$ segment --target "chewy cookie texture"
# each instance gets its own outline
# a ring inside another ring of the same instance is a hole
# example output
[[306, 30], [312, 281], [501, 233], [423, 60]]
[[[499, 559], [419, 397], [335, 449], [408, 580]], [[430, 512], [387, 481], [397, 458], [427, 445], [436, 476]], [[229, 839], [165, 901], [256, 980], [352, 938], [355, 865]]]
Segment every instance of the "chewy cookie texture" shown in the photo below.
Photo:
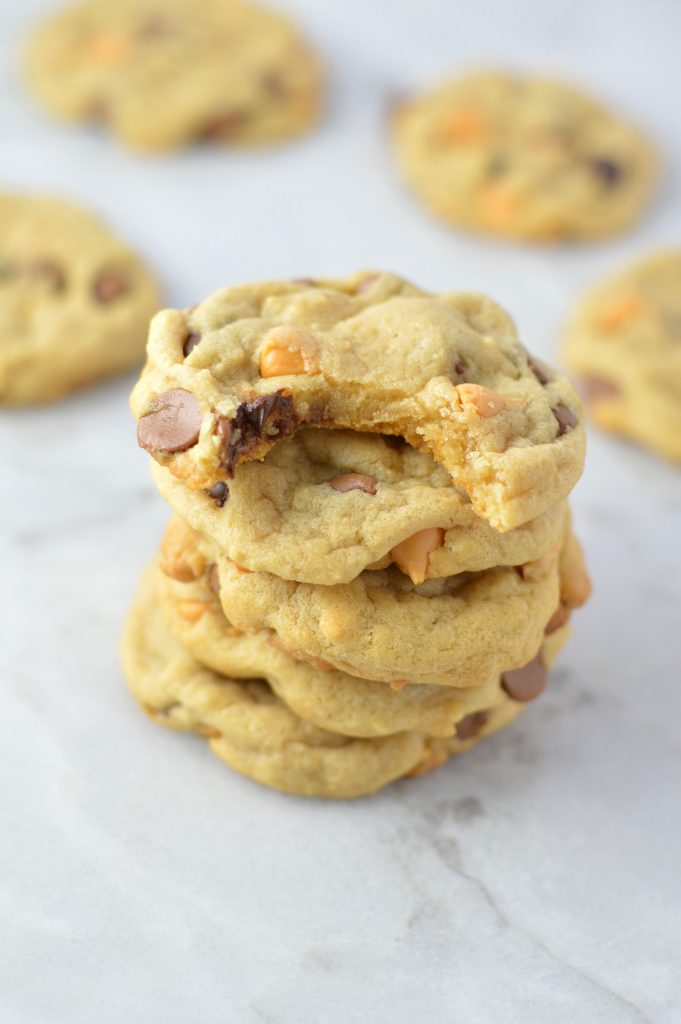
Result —
[[240, 463], [262, 458], [275, 443], [304, 426], [346, 429], [401, 436], [414, 448], [428, 451], [469, 498], [474, 513], [503, 532], [530, 521], [566, 497], [581, 473], [585, 451], [581, 404], [569, 382], [531, 357], [520, 342], [511, 318], [485, 296], [465, 293], [430, 294], [391, 274], [363, 273], [341, 280], [268, 282], [223, 289], [189, 311], [167, 310], [155, 317], [150, 330], [147, 365], [130, 399], [141, 445], [191, 489], [210, 493], [218, 502]]
[[103, 122], [125, 145], [144, 152], [170, 150], [200, 141], [248, 146], [294, 136], [309, 128], [319, 116], [321, 79], [318, 61], [286, 18], [240, 0], [88, 0], [49, 17], [28, 39], [25, 57], [26, 80], [33, 94], [49, 111], [69, 120]]
[[619, 232], [636, 219], [648, 198], [656, 177], [656, 158], [649, 143], [635, 128], [591, 98], [568, 85], [553, 80], [500, 71], [481, 71], [444, 83], [398, 104], [392, 115], [394, 152], [405, 181], [435, 215], [468, 229], [541, 242], [594, 238]]
[[462, 294], [430, 295], [391, 275], [365, 272], [342, 281], [277, 282], [223, 290], [189, 312], [165, 311], [152, 324], [147, 365], [132, 397], [140, 444], [149, 451], [156, 484], [175, 512], [155, 560], [145, 573], [125, 629], [122, 660], [130, 688], [145, 710], [162, 725], [198, 732], [232, 768], [273, 788], [309, 796], [354, 797], [371, 793], [399, 777], [427, 772], [511, 722], [546, 686], [549, 666], [567, 638], [571, 613], [588, 599], [590, 585], [565, 500], [583, 467], [581, 405], [566, 380], [525, 352], [507, 315], [487, 298]]
[[602, 429], [633, 438], [673, 461], [681, 462], [681, 250], [670, 250], [653, 254], [593, 288], [577, 309], [568, 328], [564, 346], [565, 360], [582, 382], [588, 408], [595, 423]]
[[0, 348], [0, 405], [17, 405], [53, 401], [97, 379], [142, 362], [149, 321], [159, 304], [159, 291], [151, 271], [92, 214], [67, 201], [49, 197], [0, 193], [0, 324], [3, 332]]

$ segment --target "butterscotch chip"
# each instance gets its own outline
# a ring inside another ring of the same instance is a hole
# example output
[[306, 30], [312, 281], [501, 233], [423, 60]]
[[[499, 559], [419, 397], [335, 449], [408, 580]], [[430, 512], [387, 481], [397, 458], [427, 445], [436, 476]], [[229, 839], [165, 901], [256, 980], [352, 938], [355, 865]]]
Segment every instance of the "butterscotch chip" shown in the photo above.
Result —
[[266, 337], [260, 357], [259, 370], [261, 377], [268, 377], [304, 374], [312, 371], [315, 365], [313, 356], [314, 342], [312, 337], [308, 332], [290, 327], [281, 326], [271, 330]]
[[637, 318], [646, 310], [647, 304], [642, 295], [634, 292], [612, 296], [600, 310], [597, 317], [599, 325], [607, 329], [614, 330], [621, 328]]
[[472, 406], [481, 418], [489, 418], [495, 416], [506, 407], [507, 401], [505, 397], [487, 388], [471, 383], [458, 384], [456, 389], [463, 404]]
[[194, 623], [198, 621], [206, 612], [211, 610], [212, 606], [209, 602], [201, 601], [185, 601], [178, 603], [177, 607], [178, 613], [190, 622]]
[[159, 568], [168, 577], [186, 583], [193, 581], [201, 577], [205, 573], [207, 562], [201, 546], [196, 544], [194, 531], [180, 517], [173, 517], [164, 534], [161, 543], [159, 553]]
[[427, 528], [414, 534], [398, 544], [391, 549], [391, 555], [393, 560], [404, 573], [416, 584], [421, 583], [425, 580], [428, 573], [428, 561], [430, 553], [444, 543], [445, 530], [438, 528]]

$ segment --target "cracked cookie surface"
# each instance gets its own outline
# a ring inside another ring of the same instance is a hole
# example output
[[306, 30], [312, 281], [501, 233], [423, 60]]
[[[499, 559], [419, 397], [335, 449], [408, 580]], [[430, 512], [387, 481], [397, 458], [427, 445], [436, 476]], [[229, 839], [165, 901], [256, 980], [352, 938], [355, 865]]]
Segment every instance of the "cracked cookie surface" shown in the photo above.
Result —
[[652, 254], [593, 287], [580, 304], [568, 326], [564, 346], [565, 363], [581, 378], [588, 408], [595, 423], [605, 430], [633, 438], [668, 458], [681, 462], [681, 250], [669, 250]]
[[319, 117], [321, 85], [320, 64], [285, 17], [238, 0], [90, 0], [53, 14], [29, 36], [24, 63], [27, 82], [35, 97], [49, 110], [65, 119], [103, 122], [124, 144], [141, 151], [169, 150], [200, 141], [250, 146], [296, 135], [310, 127]]
[[159, 306], [159, 289], [146, 266], [92, 214], [58, 198], [1, 193], [0, 204], [0, 404], [16, 405], [52, 401], [101, 377], [123, 370], [142, 361], [149, 320]]
[[461, 735], [437, 740], [414, 730], [373, 738], [350, 738], [304, 721], [284, 704], [265, 681], [232, 679], [205, 668], [172, 636], [154, 599], [154, 573], [145, 574], [128, 617], [122, 640], [122, 662], [130, 690], [147, 713], [159, 723], [178, 730], [193, 731], [205, 738], [213, 751], [236, 771], [273, 788], [300, 795], [345, 798], [370, 794], [405, 774], [418, 774], [437, 766], [513, 720], [524, 704], [507, 697], [495, 709], [471, 717]]
[[398, 104], [392, 119], [396, 157], [405, 180], [437, 216], [467, 228], [515, 238], [548, 241], [605, 236], [620, 231], [634, 221], [649, 197], [656, 175], [656, 158], [647, 140], [629, 123], [571, 86], [553, 80], [499, 71], [481, 71], [448, 81]]
[[343, 280], [268, 282], [220, 290], [191, 311], [167, 310], [153, 318], [146, 367], [130, 398], [140, 444], [189, 487], [219, 496], [239, 463], [262, 458], [273, 445], [303, 427], [349, 429], [402, 436], [413, 447], [427, 449], [467, 494], [475, 513], [499, 531], [507, 531], [540, 515], [567, 496], [581, 473], [585, 451], [581, 406], [568, 380], [528, 356], [508, 315], [485, 296], [461, 293], [429, 294], [390, 274], [362, 273]]

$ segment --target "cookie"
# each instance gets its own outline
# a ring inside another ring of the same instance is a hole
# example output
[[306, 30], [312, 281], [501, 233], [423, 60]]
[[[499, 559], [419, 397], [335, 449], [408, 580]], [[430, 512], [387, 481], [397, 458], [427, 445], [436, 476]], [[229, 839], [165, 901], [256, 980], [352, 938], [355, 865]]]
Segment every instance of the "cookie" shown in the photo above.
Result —
[[468, 498], [427, 451], [418, 450], [393, 437], [345, 431], [304, 429], [273, 447], [262, 462], [243, 462], [218, 498], [190, 489], [152, 459], [152, 474], [158, 489], [174, 511], [211, 540], [235, 562], [248, 570], [270, 572], [283, 578], [326, 585], [348, 582], [370, 566], [384, 568], [393, 562], [415, 582], [503, 565], [517, 565], [532, 561], [560, 542], [567, 507], [561, 502], [533, 520], [501, 534], [474, 513]]
[[321, 82], [319, 63], [286, 18], [236, 0], [90, 0], [51, 15], [29, 38], [25, 56], [26, 81], [33, 94], [50, 112], [72, 121], [101, 121], [123, 143], [139, 151], [166, 151], [200, 141], [249, 146], [294, 136], [308, 129], [319, 118]]
[[[503, 698], [498, 677], [481, 686], [465, 690], [439, 686], [404, 686], [394, 690], [382, 683], [360, 679], [334, 669], [323, 661], [313, 664], [293, 658], [277, 646], [276, 638], [267, 631], [244, 633], [234, 628], [225, 617], [217, 595], [211, 584], [213, 568], [204, 562], [200, 576], [188, 578], [189, 573], [199, 570], [195, 561], [169, 555], [165, 544], [155, 578], [155, 599], [172, 634], [198, 661], [219, 674], [239, 678], [263, 678], [291, 710], [313, 724], [348, 736], [368, 737], [415, 730], [434, 736], [452, 736], [455, 732], [456, 723], [468, 715], [495, 706]], [[567, 638], [564, 625], [561, 640]]]
[[498, 71], [483, 71], [445, 82], [396, 106], [392, 121], [395, 155], [404, 179], [424, 203], [436, 216], [465, 228], [515, 238], [546, 242], [607, 236], [626, 228], [639, 216], [655, 182], [657, 160], [649, 143], [633, 126], [572, 86], [543, 78]]
[[122, 643], [122, 666], [132, 693], [151, 717], [170, 728], [196, 732], [207, 740], [212, 750], [233, 769], [261, 783], [286, 792], [309, 796], [348, 798], [370, 794], [405, 774], [418, 774], [444, 763], [450, 755], [462, 752], [511, 721], [525, 705], [506, 696], [497, 707], [462, 720], [459, 734], [447, 739], [434, 739], [416, 731], [371, 738], [350, 738], [305, 722], [285, 705], [264, 681], [231, 679], [205, 668], [172, 637], [153, 598], [153, 574], [145, 576], [126, 623]]
[[396, 686], [407, 683], [453, 686], [463, 688], [481, 685], [501, 672], [525, 665], [537, 654], [546, 628], [559, 607], [561, 592], [558, 548], [524, 567], [493, 568], [479, 573], [467, 573], [415, 585], [396, 568], [366, 572], [347, 584], [319, 586], [284, 580], [269, 573], [249, 573], [234, 564], [205, 539], [175, 519], [169, 527], [170, 543], [218, 568], [212, 578], [231, 626], [246, 631], [273, 630], [272, 640], [297, 659], [320, 661], [351, 675]]
[[681, 249], [653, 254], [594, 287], [581, 303], [568, 327], [564, 348], [565, 361], [581, 380], [592, 419], [600, 428], [635, 439], [671, 460], [681, 461]]
[[136, 255], [91, 214], [62, 199], [2, 193], [0, 199], [0, 404], [15, 405], [52, 401], [101, 377], [142, 362], [149, 319], [159, 306], [159, 289], [152, 275]]
[[238, 464], [263, 457], [274, 444], [305, 425], [399, 435], [414, 447], [427, 449], [469, 497], [474, 512], [497, 530], [506, 531], [534, 519], [567, 496], [582, 471], [585, 438], [580, 403], [569, 382], [529, 356], [518, 340], [512, 321], [492, 300], [473, 294], [429, 294], [392, 275], [364, 273], [340, 281], [274, 282], [223, 289], [190, 311], [166, 310], [152, 321], [146, 369], [130, 397], [140, 445], [192, 489], [209, 491], [219, 501]]

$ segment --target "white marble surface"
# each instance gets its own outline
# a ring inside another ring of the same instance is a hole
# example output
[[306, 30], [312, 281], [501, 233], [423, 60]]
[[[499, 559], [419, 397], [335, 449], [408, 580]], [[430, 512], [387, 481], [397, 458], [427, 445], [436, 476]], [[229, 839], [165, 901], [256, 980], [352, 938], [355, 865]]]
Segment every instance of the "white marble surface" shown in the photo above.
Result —
[[[9, 1024], [224, 1024], [352, 1024], [369, 1021], [440, 1024], [676, 1024], [681, 1018], [681, 699], [681, 472], [615, 440], [592, 436], [587, 471], [573, 502], [597, 587], [548, 694], [509, 730], [438, 773], [349, 805], [281, 797], [231, 773], [196, 739], [166, 732], [146, 721], [126, 694], [117, 661], [116, 638], [137, 574], [156, 543], [167, 513], [150, 484], [125, 405], [130, 378], [96, 388], [55, 408], [0, 415], [2, 790], [0, 822], [0, 1019]], [[332, 64], [330, 115], [319, 132], [298, 144], [250, 157], [206, 150], [163, 160], [135, 159], [98, 134], [53, 124], [29, 104], [14, 79], [16, 41], [45, 3], [0, 4], [0, 184], [58, 190], [87, 199], [135, 242], [159, 268], [172, 304], [185, 304], [228, 281], [386, 265], [428, 286], [486, 289], [513, 310], [528, 346], [549, 357], [572, 300], [592, 277], [656, 242], [680, 240], [681, 218], [679, 114], [681, 8], [676, 0], [478, 2], [471, 7], [435, 0], [281, 0], [304, 21]], [[666, 153], [670, 170], [656, 202], [637, 230], [617, 242], [549, 252], [476, 240], [431, 224], [395, 182], [384, 147], [381, 115], [388, 95], [460, 64], [499, 60], [573, 74], [645, 122]]]

